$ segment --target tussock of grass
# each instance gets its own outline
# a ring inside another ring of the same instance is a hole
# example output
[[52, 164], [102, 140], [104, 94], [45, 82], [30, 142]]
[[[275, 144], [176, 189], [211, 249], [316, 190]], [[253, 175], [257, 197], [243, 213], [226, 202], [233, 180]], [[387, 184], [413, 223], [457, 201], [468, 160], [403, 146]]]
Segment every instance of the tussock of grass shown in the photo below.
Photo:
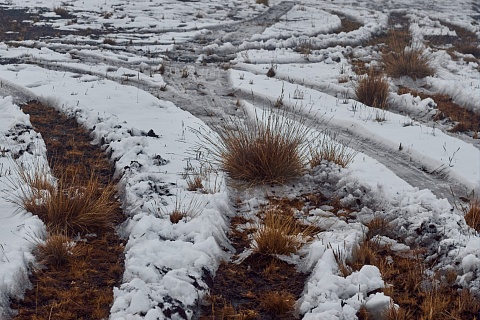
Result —
[[388, 75], [395, 78], [406, 76], [410, 77], [415, 80], [435, 75], [433, 70], [428, 63], [428, 58], [424, 54], [422, 49], [418, 48], [404, 48], [402, 51], [385, 53], [382, 56], [382, 60], [385, 66], [385, 70]]
[[263, 223], [259, 225], [257, 230], [253, 235], [253, 241], [252, 245], [254, 252], [267, 255], [274, 255], [278, 254], [283, 255], [288, 255], [292, 253], [296, 253], [303, 243], [308, 242], [317, 229], [314, 227], [301, 224], [297, 220], [292, 214], [274, 207], [269, 209], [266, 211], [263, 219]]
[[115, 190], [113, 185], [103, 186], [93, 174], [86, 182], [78, 174], [73, 174], [70, 167], [65, 168], [60, 177], [54, 182], [42, 167], [30, 172], [18, 164], [17, 169], [19, 181], [12, 181], [11, 201], [27, 211], [37, 215], [46, 225], [50, 232], [64, 232], [71, 234], [92, 232], [109, 226], [117, 206], [113, 200]]
[[358, 100], [366, 105], [384, 110], [387, 109], [388, 103], [387, 103], [389, 95], [389, 85], [387, 81], [380, 73], [370, 69], [367, 75], [361, 76], [355, 88], [355, 92]]
[[345, 168], [353, 161], [358, 152], [339, 142], [336, 135], [329, 132], [326, 132], [322, 138], [310, 149], [310, 165], [312, 168], [321, 164], [323, 160], [335, 163]]
[[286, 315], [293, 312], [295, 303], [295, 297], [290, 293], [286, 291], [279, 292], [277, 291], [271, 291], [263, 294], [260, 298], [261, 302], [261, 306], [269, 313], [275, 315]]
[[282, 183], [304, 174], [308, 156], [308, 140], [310, 129], [303, 124], [304, 119], [291, 120], [271, 110], [263, 112], [261, 116], [254, 119], [243, 121], [237, 118], [228, 119], [221, 127], [217, 127], [218, 141], [208, 133], [196, 131], [204, 142], [204, 146], [212, 156], [214, 161], [218, 162], [223, 169], [231, 178], [245, 181], [253, 184]]
[[480, 232], [480, 200], [476, 199], [472, 200], [469, 206], [468, 211], [465, 209], [466, 213], [464, 217], [467, 224], [475, 230]]
[[53, 234], [48, 237], [44, 243], [39, 243], [37, 246], [36, 255], [39, 262], [49, 267], [57, 268], [64, 265], [68, 263], [72, 254], [72, 248], [73, 248], [71, 240], [67, 237], [63, 235], [59, 234]]
[[423, 48], [413, 45], [407, 34], [398, 34], [392, 31], [387, 42], [388, 49], [382, 55], [382, 59], [387, 75], [396, 78], [404, 76], [408, 76], [415, 80], [419, 78], [424, 78], [428, 76], [432, 76], [434, 72], [433, 68], [429, 65], [428, 57], [424, 52]]

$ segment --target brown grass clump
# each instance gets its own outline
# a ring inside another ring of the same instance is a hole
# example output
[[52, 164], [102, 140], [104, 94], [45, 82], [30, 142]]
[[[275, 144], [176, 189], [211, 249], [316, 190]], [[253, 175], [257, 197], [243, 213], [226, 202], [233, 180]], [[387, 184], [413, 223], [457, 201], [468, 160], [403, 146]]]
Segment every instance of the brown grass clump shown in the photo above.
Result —
[[274, 254], [287, 255], [297, 252], [303, 243], [310, 240], [311, 236], [315, 233], [316, 228], [312, 226], [307, 226], [300, 223], [297, 220], [293, 215], [277, 208], [269, 208], [265, 213], [263, 220], [263, 224], [259, 225], [258, 229], [253, 235], [254, 242], [252, 244], [254, 252], [267, 255], [276, 255]]
[[348, 166], [354, 159], [358, 152], [350, 148], [346, 145], [339, 142], [336, 134], [326, 132], [323, 137], [317, 141], [315, 146], [310, 149], [310, 165], [312, 168], [321, 164], [323, 160], [335, 163], [339, 165], [344, 168]]
[[468, 212], [466, 208], [465, 210], [466, 212], [464, 217], [467, 224], [474, 229], [478, 231], [480, 231], [480, 200], [476, 199], [472, 199], [470, 203], [468, 210]]
[[228, 119], [222, 126], [217, 128], [218, 140], [208, 133], [198, 131], [196, 132], [204, 142], [203, 148], [206, 148], [216, 162], [234, 179], [242, 180], [253, 184], [282, 183], [304, 174], [308, 156], [309, 128], [304, 125], [304, 119], [289, 119], [281, 114], [271, 110], [263, 112], [260, 117], [256, 116], [255, 119], [243, 121], [237, 118]]
[[256, 4], [261, 4], [267, 6], [269, 6], [269, 1], [267, 0], [255, 0], [256, 2]]
[[192, 178], [190, 175], [187, 175], [187, 190], [190, 191], [196, 191], [199, 189], [203, 189], [204, 187], [202, 182], [202, 178], [199, 174], [195, 174]]
[[260, 298], [261, 302], [261, 306], [269, 313], [275, 315], [284, 315], [292, 313], [294, 309], [295, 301], [295, 297], [290, 293], [286, 291], [279, 292], [277, 291], [271, 291], [263, 294]]
[[382, 59], [387, 75], [396, 78], [404, 76], [408, 76], [415, 80], [419, 78], [424, 78], [428, 76], [432, 76], [435, 72], [428, 62], [428, 56], [424, 54], [424, 50], [420, 47], [414, 46], [409, 38], [409, 36], [403, 33], [396, 33], [395, 31], [391, 31], [387, 44], [388, 50], [385, 50], [382, 55]]
[[53, 234], [48, 237], [44, 243], [39, 243], [37, 246], [36, 256], [39, 262], [49, 267], [57, 268], [64, 265], [68, 263], [72, 254], [72, 248], [73, 248], [71, 239], [63, 235], [59, 234]]
[[367, 75], [361, 76], [355, 88], [355, 93], [359, 101], [366, 105], [384, 110], [387, 109], [388, 104], [387, 102], [389, 94], [389, 85], [387, 81], [380, 73], [370, 69]]
[[37, 215], [46, 224], [49, 231], [54, 232], [64, 232], [71, 234], [92, 232], [110, 225], [114, 213], [117, 207], [114, 201], [115, 190], [113, 185], [102, 186], [97, 177], [92, 175], [86, 182], [78, 174], [71, 174], [71, 168], [67, 167], [57, 181], [52, 182], [47, 173], [35, 170], [31, 172], [18, 165], [17, 168], [19, 181], [12, 181], [12, 187], [18, 188], [19, 193], [13, 196], [11, 201], [27, 211]]
[[267, 77], [271, 78], [275, 76], [276, 74], [275, 67], [272, 65], [268, 70], [266, 76], [267, 74]]

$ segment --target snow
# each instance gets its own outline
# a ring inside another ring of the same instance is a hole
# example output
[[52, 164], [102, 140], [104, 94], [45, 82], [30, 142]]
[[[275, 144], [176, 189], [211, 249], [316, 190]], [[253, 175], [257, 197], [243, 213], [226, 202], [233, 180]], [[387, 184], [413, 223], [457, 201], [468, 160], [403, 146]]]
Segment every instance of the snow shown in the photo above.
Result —
[[[388, 23], [388, 14], [409, 7], [410, 30], [417, 42], [431, 35], [455, 36], [455, 32], [440, 23], [444, 19], [480, 35], [469, 1], [437, 1], [434, 8], [422, 1], [404, 0], [380, 4], [366, 0], [325, 2], [307, 0], [295, 4], [273, 24], [265, 28], [259, 27], [240, 41], [224, 30], [269, 9], [249, 1], [130, 1], [126, 0], [76, 1], [66, 0], [61, 4], [78, 19], [56, 19], [54, 26], [64, 30], [96, 29], [106, 31], [99, 39], [71, 35], [55, 39], [16, 42], [16, 48], [0, 42], [0, 58], [23, 60], [17, 64], [0, 64], [0, 189], [8, 196], [10, 179], [14, 179], [13, 162], [5, 156], [19, 156], [20, 162], [45, 161], [46, 150], [40, 135], [33, 130], [28, 118], [16, 104], [37, 98], [72, 116], [92, 132], [93, 141], [102, 146], [115, 163], [120, 195], [127, 220], [117, 231], [127, 240], [122, 284], [115, 289], [110, 319], [166, 319], [191, 319], [208, 292], [207, 277], [214, 276], [220, 262], [229, 259], [232, 249], [226, 235], [232, 214], [230, 192], [224, 175], [213, 163], [207, 167], [197, 149], [200, 139], [191, 129], [207, 128], [205, 122], [160, 95], [160, 88], [168, 82], [158, 71], [161, 64], [169, 62], [167, 54], [179, 46], [218, 35], [203, 46], [197, 60], [212, 54], [231, 54], [235, 57], [229, 74], [230, 86], [243, 97], [250, 96], [261, 101], [257, 106], [241, 101], [248, 114], [253, 117], [266, 99], [273, 104], [283, 93], [284, 106], [302, 112], [306, 117], [355, 136], [357, 140], [373, 144], [378, 150], [404, 157], [428, 171], [443, 174], [469, 191], [480, 188], [480, 149], [470, 141], [414, 119], [418, 115], [432, 115], [435, 111], [435, 100], [391, 93], [392, 111], [380, 111], [353, 100], [353, 82], [358, 79], [347, 59], [349, 55], [371, 59], [379, 53], [357, 45], [384, 31]], [[310, 275], [298, 304], [297, 313], [305, 319], [356, 319], [356, 313], [363, 305], [376, 316], [392, 304], [391, 297], [371, 292], [386, 286], [377, 267], [367, 265], [347, 276], [341, 275], [335, 256], [350, 257], [355, 246], [363, 240], [367, 231], [363, 224], [378, 216], [386, 218], [398, 232], [398, 240], [380, 236], [375, 240], [400, 252], [419, 245], [426, 248], [428, 261], [437, 261], [436, 270], [455, 268], [460, 273], [456, 283], [479, 294], [480, 290], [480, 241], [478, 233], [467, 226], [461, 212], [420, 185], [413, 186], [374, 156], [359, 152], [347, 169], [324, 163], [303, 178], [311, 185], [323, 185], [337, 195], [345, 205], [363, 204], [356, 214], [357, 222], [348, 223], [334, 215], [327, 206], [310, 211], [308, 221], [326, 230], [301, 250], [300, 256], [289, 258], [298, 264], [298, 269]], [[18, 209], [3, 196], [0, 201], [0, 318], [10, 316], [9, 299], [21, 297], [29, 285], [28, 274], [35, 259], [32, 252], [45, 235], [45, 227], [37, 217]], [[437, 70], [435, 76], [414, 82], [410, 79], [389, 80], [392, 88], [407, 84], [452, 96], [454, 101], [476, 111], [480, 111], [478, 65], [454, 60], [443, 50], [428, 53]], [[9, 7], [45, 7], [45, 17], [51, 16], [57, 3], [32, 0], [9, 0]], [[203, 181], [207, 192], [187, 191], [186, 174], [201, 170], [206, 171]], [[341, 25], [338, 12], [363, 24], [359, 29], [346, 33], [331, 33]], [[250, 208], [257, 208], [263, 201], [262, 191], [254, 191], [246, 202]], [[188, 214], [175, 225], [170, 221], [169, 214], [178, 208]], [[192, 88], [179, 86], [169, 89], [177, 96]], [[307, 54], [297, 50], [302, 43], [311, 46], [312, 52]], [[277, 74], [274, 79], [266, 77], [267, 70], [273, 66]], [[104, 44], [104, 38], [115, 39], [115, 45]], [[216, 113], [215, 107], [205, 106], [208, 112]], [[281, 1], [271, 0], [271, 7]]]

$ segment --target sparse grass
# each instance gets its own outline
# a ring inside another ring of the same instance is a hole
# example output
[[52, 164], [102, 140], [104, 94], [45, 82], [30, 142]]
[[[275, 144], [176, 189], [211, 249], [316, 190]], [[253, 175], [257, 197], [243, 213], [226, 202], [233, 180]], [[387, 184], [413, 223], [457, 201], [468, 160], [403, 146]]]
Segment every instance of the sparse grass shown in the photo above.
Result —
[[59, 178], [54, 182], [50, 179], [48, 174], [42, 169], [29, 171], [18, 164], [17, 169], [19, 180], [11, 182], [11, 196], [9, 200], [27, 211], [37, 215], [47, 226], [49, 232], [64, 232], [71, 234], [92, 232], [109, 226], [117, 206], [113, 200], [115, 190], [113, 185], [102, 186], [98, 179], [93, 175], [86, 181], [80, 177], [79, 170], [66, 167]]
[[371, 68], [366, 76], [361, 76], [355, 88], [355, 93], [357, 97], [357, 100], [365, 104], [366, 105], [384, 110], [388, 108], [389, 86], [388, 81], [378, 72]]
[[287, 291], [277, 292], [279, 291], [270, 291], [264, 293], [260, 298], [261, 302], [261, 306], [269, 313], [275, 315], [286, 315], [292, 313], [294, 309], [295, 302], [295, 298], [292, 294]]
[[476, 199], [472, 199], [470, 203], [469, 207], [464, 209], [465, 213], [464, 217], [467, 224], [474, 229], [480, 232], [480, 200]]
[[304, 119], [290, 119], [270, 110], [263, 112], [260, 117], [256, 116], [253, 120], [243, 120], [236, 118], [229, 119], [220, 127], [216, 128], [219, 137], [218, 141], [207, 132], [196, 131], [203, 142], [202, 148], [206, 148], [216, 162], [234, 179], [242, 180], [252, 184], [282, 183], [304, 174], [308, 157], [309, 129], [304, 123]]
[[428, 56], [424, 53], [424, 49], [413, 44], [405, 33], [396, 33], [395, 31], [391, 31], [387, 43], [388, 50], [385, 50], [382, 55], [382, 61], [385, 68], [385, 72], [391, 77], [396, 78], [407, 76], [415, 80], [434, 75], [434, 69], [429, 64]]
[[58, 234], [49, 235], [45, 242], [37, 244], [36, 256], [38, 261], [48, 267], [52, 267], [56, 269], [61, 266], [63, 266], [68, 263], [72, 254], [72, 249], [74, 246], [71, 239], [64, 235]]
[[358, 152], [339, 142], [336, 135], [328, 132], [326, 132], [323, 137], [319, 141], [315, 142], [314, 146], [310, 150], [310, 165], [312, 168], [319, 165], [323, 161], [329, 161], [337, 164], [345, 168], [353, 161]]
[[202, 181], [202, 176], [198, 174], [194, 174], [193, 177], [191, 175], [187, 175], [187, 190], [190, 191], [196, 191], [204, 188]]
[[253, 235], [253, 240], [252, 247], [254, 251], [261, 254], [270, 255], [280, 254], [281, 255], [288, 255], [296, 252], [300, 248], [302, 244], [310, 240], [316, 229], [316, 227], [304, 225], [298, 222], [291, 212], [287, 212], [277, 207], [273, 207], [266, 210], [264, 213], [263, 223], [258, 226], [257, 230]]
[[167, 213], [172, 224], [176, 224], [185, 218], [193, 218], [197, 216], [202, 213], [202, 208], [200, 207], [201, 203], [194, 197], [187, 203], [184, 202], [184, 199], [181, 199], [180, 196], [177, 196], [175, 202], [175, 206], [172, 212]]

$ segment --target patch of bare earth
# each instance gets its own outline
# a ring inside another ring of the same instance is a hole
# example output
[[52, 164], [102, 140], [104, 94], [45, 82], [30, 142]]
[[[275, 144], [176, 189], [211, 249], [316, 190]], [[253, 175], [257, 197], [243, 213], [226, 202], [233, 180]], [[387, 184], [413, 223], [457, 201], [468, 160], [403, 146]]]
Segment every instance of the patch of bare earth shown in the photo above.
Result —
[[[309, 275], [296, 271], [296, 266], [279, 259], [275, 252], [296, 250], [296, 244], [281, 242], [297, 232], [312, 235], [322, 231], [315, 227], [306, 226], [293, 217], [293, 211], [302, 209], [306, 205], [316, 207], [330, 202], [320, 194], [309, 194], [293, 200], [271, 198], [268, 206], [261, 210], [257, 215], [262, 220], [262, 226], [268, 227], [267, 220], [272, 218], [272, 209], [279, 222], [274, 230], [282, 230], [281, 234], [270, 233], [244, 216], [235, 216], [231, 221], [230, 239], [236, 251], [232, 261], [222, 263], [217, 272], [210, 290], [209, 305], [203, 307], [201, 319], [259, 319], [263, 320], [286, 319], [294, 319], [295, 302], [299, 299]], [[237, 262], [239, 255], [247, 249], [252, 249], [253, 253], [244, 260]], [[256, 238], [257, 246], [252, 246], [252, 238]], [[291, 233], [287, 232], [286, 224]], [[283, 223], [290, 220], [292, 223]]]
[[[113, 228], [124, 219], [121, 209], [112, 192], [110, 199], [101, 200], [114, 205], [109, 223], [73, 233], [68, 224], [65, 230], [52, 229], [50, 224], [46, 224], [49, 235], [45, 244], [40, 244], [36, 254], [41, 264], [33, 268], [31, 278], [32, 288], [26, 292], [24, 299], [20, 301], [13, 301], [11, 307], [19, 312], [15, 319], [95, 319], [108, 318], [110, 308], [113, 301], [113, 287], [119, 285], [123, 271], [123, 244]], [[23, 111], [30, 115], [31, 122], [36, 131], [41, 133], [47, 147], [47, 156], [54, 176], [64, 173], [71, 175], [71, 180], [83, 186], [93, 176], [98, 184], [98, 195], [112, 184], [113, 167], [104, 154], [98, 147], [91, 144], [89, 133], [78, 125], [74, 118], [69, 118], [50, 107], [34, 102], [30, 102], [22, 107]], [[76, 185], [66, 186], [78, 190], [86, 190]]]

